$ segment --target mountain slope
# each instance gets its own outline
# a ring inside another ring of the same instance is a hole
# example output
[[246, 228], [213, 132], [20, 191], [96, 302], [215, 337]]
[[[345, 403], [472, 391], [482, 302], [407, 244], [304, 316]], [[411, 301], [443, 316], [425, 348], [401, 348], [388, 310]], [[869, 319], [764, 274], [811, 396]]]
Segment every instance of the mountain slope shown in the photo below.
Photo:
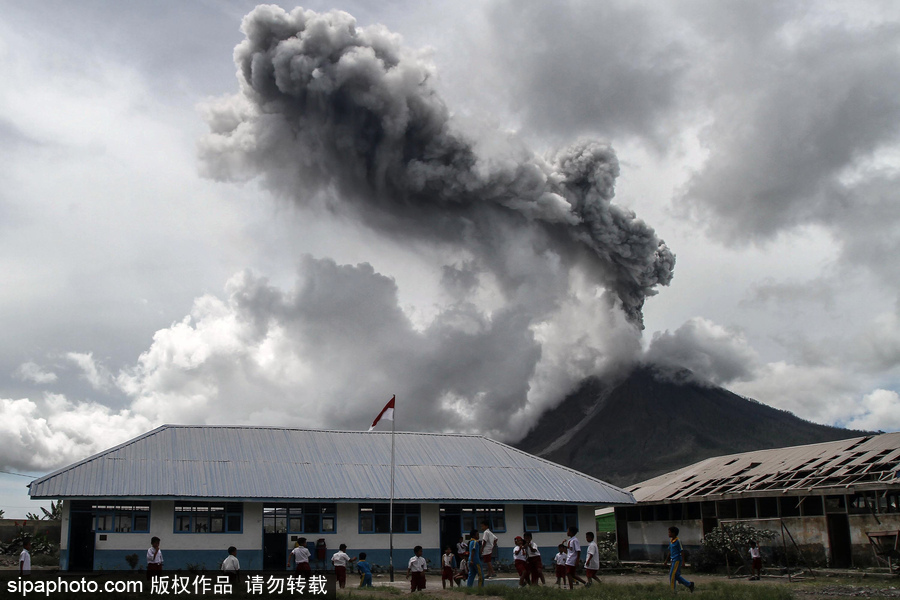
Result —
[[619, 382], [588, 378], [557, 407], [545, 413], [526, 437], [515, 445], [521, 449], [620, 486], [626, 486], [713, 456], [762, 449], [821, 442], [860, 436], [865, 433], [811, 423], [786, 412], [739, 396], [719, 387], [699, 385], [683, 373], [678, 377], [663, 375], [653, 367], [642, 366], [637, 368]]

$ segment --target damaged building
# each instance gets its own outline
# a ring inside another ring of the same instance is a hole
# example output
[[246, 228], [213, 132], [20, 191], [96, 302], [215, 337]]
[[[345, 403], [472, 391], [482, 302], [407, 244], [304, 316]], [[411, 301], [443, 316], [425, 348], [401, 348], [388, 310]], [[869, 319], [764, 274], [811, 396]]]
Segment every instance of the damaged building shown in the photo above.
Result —
[[900, 530], [900, 432], [876, 435], [825, 443], [751, 452], [711, 458], [629, 487], [639, 504], [615, 508], [619, 554], [623, 560], [660, 560], [667, 546], [667, 528], [674, 525], [680, 528], [680, 537], [686, 548], [698, 549], [704, 535], [723, 523], [741, 522], [760, 529], [776, 531], [781, 546], [783, 524], [788, 544], [799, 549], [808, 561], [836, 568], [875, 566], [879, 561], [875, 547], [896, 547]]

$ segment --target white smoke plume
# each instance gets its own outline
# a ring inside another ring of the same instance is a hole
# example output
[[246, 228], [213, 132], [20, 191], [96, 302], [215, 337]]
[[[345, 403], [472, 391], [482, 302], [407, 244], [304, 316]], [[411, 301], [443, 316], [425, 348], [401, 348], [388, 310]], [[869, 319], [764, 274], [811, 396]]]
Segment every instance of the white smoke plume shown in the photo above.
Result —
[[269, 188], [306, 206], [321, 201], [332, 211], [347, 214], [380, 231], [465, 248], [480, 269], [491, 271], [507, 294], [516, 295], [534, 286], [534, 277], [511, 265], [509, 249], [519, 237], [527, 240], [536, 261], [551, 253], [567, 272], [577, 265], [590, 272], [596, 283], [613, 292], [631, 321], [641, 326], [643, 300], [671, 280], [675, 257], [652, 229], [630, 211], [612, 203], [619, 166], [613, 150], [606, 144], [581, 140], [545, 159], [519, 147], [500, 158], [479, 151], [477, 142], [462, 134], [432, 83], [434, 68], [419, 54], [402, 46], [399, 38], [381, 26], [358, 27], [352, 15], [337, 11], [321, 14], [297, 8], [289, 13], [275, 6], [259, 6], [243, 19], [242, 30], [247, 38], [234, 49], [241, 92], [207, 107], [211, 132], [201, 143], [201, 158], [208, 176], [223, 180], [242, 180], [260, 176]]

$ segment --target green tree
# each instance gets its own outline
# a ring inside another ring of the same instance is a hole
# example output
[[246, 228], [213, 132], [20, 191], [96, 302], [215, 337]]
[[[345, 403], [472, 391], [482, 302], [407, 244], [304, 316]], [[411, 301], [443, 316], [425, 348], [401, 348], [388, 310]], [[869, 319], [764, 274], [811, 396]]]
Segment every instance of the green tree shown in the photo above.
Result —
[[31, 520], [61, 520], [63, 501], [61, 500], [55, 502], [51, 501], [51, 505], [49, 510], [44, 507], [39, 507], [43, 514], [42, 516], [30, 512], [26, 514], [26, 519]]
[[61, 520], [62, 514], [63, 500], [59, 500], [56, 502], [51, 501], [51, 504], [49, 512], [45, 507], [40, 507], [44, 514], [44, 519], [49, 520]]

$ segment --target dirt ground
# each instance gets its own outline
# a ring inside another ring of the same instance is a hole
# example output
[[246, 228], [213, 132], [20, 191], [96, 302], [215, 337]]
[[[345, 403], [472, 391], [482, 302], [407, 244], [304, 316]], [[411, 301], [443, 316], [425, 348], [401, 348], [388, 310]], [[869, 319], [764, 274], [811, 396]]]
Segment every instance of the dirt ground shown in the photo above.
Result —
[[[822, 573], [815, 577], [795, 576], [791, 582], [786, 576], [765, 576], [759, 581], [751, 581], [746, 578], [729, 578], [723, 575], [685, 574], [696, 586], [696, 591], [701, 592], [706, 584], [717, 582], [739, 586], [787, 586], [798, 600], [833, 600], [837, 598], [900, 598], [900, 579], [883, 577], [856, 577], [832, 576]], [[409, 584], [404, 575], [397, 573], [393, 585], [386, 576], [377, 576], [374, 580], [375, 589], [362, 591], [351, 585], [356, 582], [348, 578], [348, 588], [338, 591], [339, 598], [358, 597], [363, 595], [367, 598], [396, 598], [397, 590], [379, 590], [377, 586], [390, 586], [405, 593], [409, 593]], [[644, 584], [665, 584], [667, 579], [666, 573], [640, 573], [601, 575], [601, 580], [609, 585]], [[428, 574], [425, 593], [420, 594], [448, 600], [460, 597], [460, 589], [442, 589], [440, 575]], [[496, 579], [486, 582], [516, 586], [516, 579], [509, 575], [499, 575]], [[556, 578], [548, 578], [548, 584], [553, 584]]]

